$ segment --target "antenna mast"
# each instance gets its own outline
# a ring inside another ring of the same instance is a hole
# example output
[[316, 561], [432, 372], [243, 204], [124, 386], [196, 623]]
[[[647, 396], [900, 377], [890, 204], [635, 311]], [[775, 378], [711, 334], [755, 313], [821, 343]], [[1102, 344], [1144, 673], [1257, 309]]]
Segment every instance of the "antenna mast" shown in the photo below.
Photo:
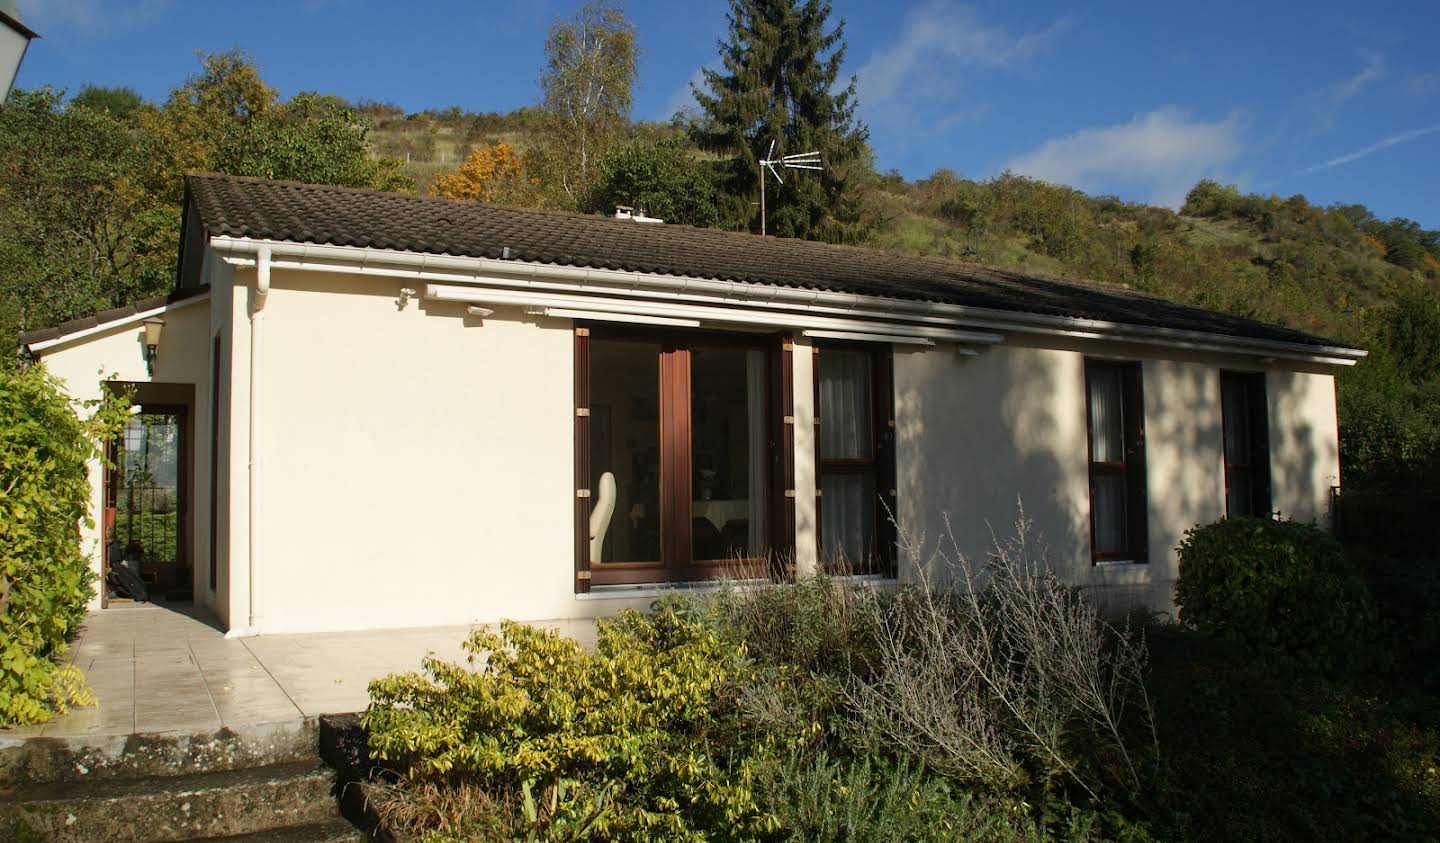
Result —
[[774, 158], [776, 142], [772, 139], [767, 156], [757, 161], [761, 168], [760, 175], [760, 192], [761, 236], [765, 235], [767, 230], [766, 211], [766, 189], [765, 170], [769, 171], [779, 183], [783, 185], [783, 180], [777, 167], [790, 169], [823, 171], [820, 153], [816, 151], [783, 155], [778, 158]]

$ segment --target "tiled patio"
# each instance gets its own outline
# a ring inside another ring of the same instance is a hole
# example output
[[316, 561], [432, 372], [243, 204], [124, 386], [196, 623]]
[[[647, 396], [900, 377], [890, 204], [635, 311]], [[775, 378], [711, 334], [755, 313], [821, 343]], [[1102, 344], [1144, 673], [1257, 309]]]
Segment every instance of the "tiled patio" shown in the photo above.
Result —
[[[416, 670], [428, 651], [451, 661], [464, 658], [460, 645], [472, 627], [441, 627], [320, 634], [268, 635], [229, 640], [203, 612], [186, 607], [140, 604], [92, 612], [73, 648], [73, 661], [84, 671], [99, 700], [99, 706], [76, 710], [43, 726], [0, 731], [0, 742], [7, 738], [124, 735], [135, 733], [193, 733], [363, 710], [367, 704], [367, 682], [387, 673]], [[543, 622], [590, 645], [595, 634], [592, 620]]]

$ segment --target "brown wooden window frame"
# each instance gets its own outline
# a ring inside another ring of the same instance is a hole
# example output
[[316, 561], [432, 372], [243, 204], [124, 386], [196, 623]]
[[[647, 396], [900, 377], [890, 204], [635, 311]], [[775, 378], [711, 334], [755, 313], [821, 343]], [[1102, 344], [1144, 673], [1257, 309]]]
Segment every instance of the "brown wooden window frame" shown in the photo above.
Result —
[[[812, 349], [812, 372], [814, 427], [816, 551], [820, 566], [828, 572], [894, 578], [897, 574], [897, 495], [893, 377], [893, 348], [887, 344], [835, 340], [815, 343]], [[821, 430], [823, 423], [820, 399], [820, 376], [826, 349], [868, 352], [871, 357], [872, 448], [870, 459], [827, 459], [822, 457]], [[834, 570], [825, 556], [823, 533], [824, 503], [822, 490], [826, 473], [873, 473], [876, 493], [874, 503], [875, 558], [860, 566], [843, 572]]]
[[[1270, 443], [1265, 373], [1221, 370], [1220, 377], [1221, 424], [1221, 448], [1224, 467], [1226, 517], [1242, 517], [1246, 516], [1267, 518], [1272, 516], [1270, 461]], [[1226, 446], [1225, 421], [1229, 417], [1225, 410], [1226, 382], [1239, 382], [1245, 391], [1248, 411], [1246, 418], [1252, 463], [1232, 463]], [[1232, 482], [1238, 475], [1250, 486], [1250, 512], [1235, 513], [1231, 511], [1229, 490]]]
[[[1087, 434], [1087, 455], [1089, 486], [1089, 512], [1092, 563], [1115, 562], [1148, 563], [1148, 505], [1144, 413], [1143, 368], [1140, 362], [1103, 359], [1085, 359], [1085, 415]], [[1121, 376], [1121, 417], [1123, 461], [1097, 462], [1094, 458], [1094, 439], [1091, 383], [1094, 372], [1103, 369], [1117, 371]], [[1124, 477], [1126, 512], [1126, 546], [1116, 551], [1100, 552], [1096, 546], [1095, 499], [1096, 477], [1105, 475]]]
[[[739, 575], [751, 576], [758, 568], [774, 577], [794, 554], [793, 405], [790, 393], [792, 340], [782, 335], [693, 330], [668, 330], [578, 322], [574, 328], [575, 414], [575, 592], [584, 594], [595, 586], [652, 585], [704, 581]], [[693, 348], [723, 346], [762, 350], [766, 353], [765, 409], [767, 438], [766, 470], [768, 557], [761, 559], [727, 560], [693, 560], [690, 354]], [[661, 486], [660, 490], [661, 558], [658, 562], [594, 562], [589, 555], [589, 520], [593, 499], [591, 493], [591, 341], [596, 339], [656, 342], [661, 346], [659, 365]]]

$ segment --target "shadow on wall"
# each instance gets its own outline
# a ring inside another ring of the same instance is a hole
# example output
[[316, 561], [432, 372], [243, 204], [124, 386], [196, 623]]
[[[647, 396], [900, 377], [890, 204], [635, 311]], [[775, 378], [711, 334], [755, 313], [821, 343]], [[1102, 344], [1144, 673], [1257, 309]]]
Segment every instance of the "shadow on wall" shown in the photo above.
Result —
[[1271, 372], [1266, 379], [1269, 408], [1269, 424], [1272, 447], [1271, 458], [1272, 506], [1283, 517], [1330, 527], [1329, 498], [1331, 486], [1340, 485], [1338, 443], [1333, 374], [1321, 369], [1287, 372]]
[[[1099, 348], [1082, 342], [1030, 346], [1014, 341], [970, 359], [934, 350], [896, 354], [897, 466], [901, 528], [919, 540], [921, 551], [914, 564], [936, 566], [935, 544], [950, 524], [958, 550], [973, 561], [985, 560], [995, 539], [1012, 535], [1021, 500], [1037, 541], [1048, 547], [1052, 563], [1068, 582], [1099, 589], [1097, 598], [1118, 608], [1140, 605], [1164, 612], [1172, 609], [1173, 583], [1178, 573], [1175, 549], [1187, 529], [1224, 517], [1224, 464], [1219, 372], [1240, 360], [1180, 353], [1166, 359], [1144, 358], [1143, 386], [1146, 426], [1148, 565], [1091, 564], [1089, 482], [1084, 363], [1087, 353], [1125, 359], [1123, 346]], [[1274, 503], [1286, 516], [1323, 522], [1337, 454], [1333, 423], [1333, 388], [1328, 373], [1281, 370], [1268, 376]]]
[[[971, 359], [937, 350], [895, 354], [899, 523], [922, 550], [917, 565], [937, 566], [936, 545], [945, 534], [947, 517], [958, 551], [974, 562], [986, 558], [996, 538], [1012, 533], [1019, 499], [1035, 526], [1035, 539], [1049, 546], [1053, 559], [1065, 567], [1089, 560], [1088, 486], [1083, 391], [1074, 381], [1084, 376], [1077, 357], [1042, 349], [1004, 347], [990, 349]], [[1072, 578], [1078, 571], [1070, 569], [1063, 573]]]

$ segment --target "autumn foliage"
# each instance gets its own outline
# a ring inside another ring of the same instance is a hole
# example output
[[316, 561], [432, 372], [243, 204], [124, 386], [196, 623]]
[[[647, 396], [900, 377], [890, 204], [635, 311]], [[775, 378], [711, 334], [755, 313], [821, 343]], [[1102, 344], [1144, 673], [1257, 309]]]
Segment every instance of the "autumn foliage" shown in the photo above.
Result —
[[483, 145], [472, 150], [455, 172], [437, 174], [432, 187], [433, 194], [444, 198], [475, 200], [487, 202], [515, 202], [528, 185], [525, 164], [512, 145], [503, 141]]

